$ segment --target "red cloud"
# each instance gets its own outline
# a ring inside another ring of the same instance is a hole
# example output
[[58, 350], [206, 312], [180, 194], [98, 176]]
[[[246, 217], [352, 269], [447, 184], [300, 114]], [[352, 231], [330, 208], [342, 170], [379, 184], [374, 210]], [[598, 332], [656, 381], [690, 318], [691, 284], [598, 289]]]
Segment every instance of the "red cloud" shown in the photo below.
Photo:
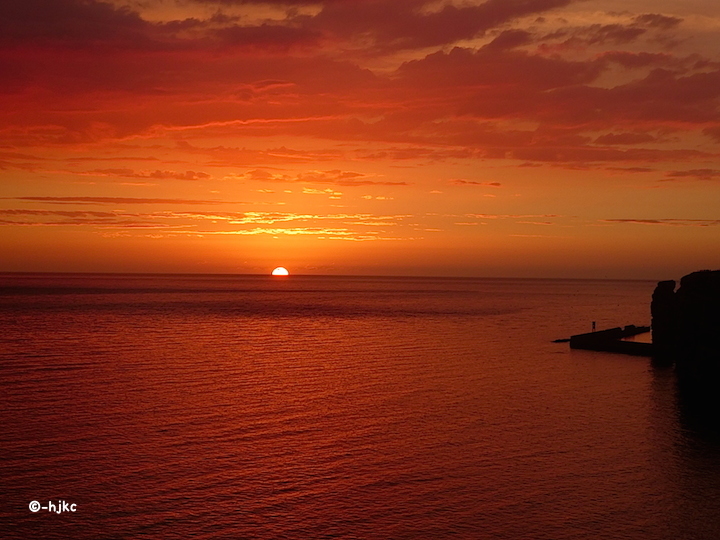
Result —
[[6, 46], [15, 46], [25, 44], [53, 46], [60, 42], [74, 46], [91, 43], [99, 44], [120, 43], [127, 47], [134, 47], [138, 43], [146, 42], [145, 35], [151, 26], [136, 13], [126, 8], [117, 9], [105, 2], [73, 0], [54, 0], [50, 2], [43, 0], [4, 0], [0, 5], [0, 43]]
[[720, 126], [714, 126], [716, 127], [707, 128], [703, 130], [703, 133], [708, 136], [712, 138], [718, 142], [720, 142]]
[[572, 0], [489, 0], [478, 5], [461, 5], [447, 4], [440, 9], [431, 11], [420, 9], [431, 3], [423, 0], [408, 0], [382, 1], [375, 0], [363, 2], [336, 2], [325, 4], [321, 12], [310, 21], [311, 27], [320, 28], [344, 39], [359, 37], [372, 40], [375, 49], [393, 49], [420, 48], [453, 43], [459, 40], [474, 37], [492, 28], [519, 17], [552, 9], [570, 4]]
[[646, 26], [656, 28], [667, 29], [676, 28], [683, 20], [682, 18], [667, 16], [659, 14], [643, 14], [634, 18], [635, 23]]
[[[432, 3], [427, 0], [410, 0], [349, 2], [345, 1], [323, 2], [321, 11], [315, 16], [295, 15], [290, 11], [286, 20], [271, 24], [266, 22], [255, 26], [239, 24], [241, 20], [218, 13], [207, 20], [191, 18], [160, 23], [146, 21], [136, 12], [127, 7], [117, 8], [108, 3], [90, 0], [55, 0], [49, 3], [44, 0], [5, 0], [0, 6], [0, 39], [9, 46], [35, 45], [76, 47], [98, 45], [107, 50], [119, 47], [132, 50], [157, 51], [248, 48], [254, 50], [286, 51], [297, 46], [318, 46], [326, 40], [348, 42], [373, 40], [371, 47], [379, 50], [426, 47], [446, 44], [473, 37], [487, 30], [519, 17], [567, 5], [573, 0], [488, 0], [478, 5], [446, 5], [438, 10], [423, 9]], [[229, 4], [251, 3], [265, 4], [269, 2], [225, 2]], [[188, 31], [192, 32], [201, 39], [188, 38]], [[310, 3], [290, 1], [283, 5]]]
[[604, 69], [599, 62], [576, 62], [515, 51], [499, 51], [492, 48], [485, 48], [478, 51], [456, 47], [448, 53], [440, 52], [434, 53], [421, 60], [412, 61], [402, 65], [398, 71], [399, 76], [409, 85], [426, 85], [430, 87], [460, 88], [475, 87], [482, 91], [484, 85], [488, 92], [499, 92], [501, 95], [509, 89], [525, 89], [529, 92], [560, 88], [594, 81]]
[[[150, 22], [131, 9], [89, 0], [57, 0], [43, 12], [40, 0], [7, 0], [0, 8], [0, 69], [6, 76], [0, 89], [0, 143], [19, 156], [23, 147], [97, 144], [140, 137], [174, 139], [289, 136], [330, 139], [350, 143], [348, 152], [366, 159], [425, 159], [510, 158], [557, 162], [632, 161], [693, 158], [704, 154], [692, 149], [658, 150], [658, 132], [701, 131], [720, 140], [720, 70], [717, 63], [695, 56], [679, 58], [667, 53], [602, 50], [647, 35], [678, 28], [680, 19], [657, 14], [626, 15], [624, 23], [565, 28], [539, 38], [533, 28], [508, 28], [519, 17], [567, 5], [571, 0], [490, 0], [473, 4], [432, 6], [424, 0], [319, 1], [319, 11], [311, 16], [290, 8], [285, 19], [251, 24], [219, 12], [209, 18]], [[246, 168], [311, 159], [332, 159], [335, 155], [297, 151], [263, 151], [224, 147], [202, 148], [189, 145], [177, 149], [206, 157], [201, 167], [242, 165]], [[148, 179], [210, 179], [206, 172], [174, 171], [172, 165], [149, 172], [116, 167], [94, 169], [95, 174]], [[441, 49], [387, 72], [365, 69], [386, 52], [433, 46]], [[540, 44], [575, 38], [598, 53], [586, 57], [546, 54]], [[492, 30], [495, 39], [480, 49], [442, 47]], [[344, 185], [382, 182], [374, 179], [333, 177], [326, 171], [314, 181]], [[0, 168], [20, 167], [20, 158], [0, 155]], [[625, 69], [624, 83], [608, 84], [614, 72]], [[653, 143], [653, 149], [610, 147]], [[385, 148], [365, 145], [369, 140], [383, 143]], [[288, 0], [277, 5], [304, 4]]]
[[652, 142], [657, 140], [655, 136], [645, 133], [609, 133], [599, 137], [595, 141], [596, 144], [611, 145], [631, 145]]

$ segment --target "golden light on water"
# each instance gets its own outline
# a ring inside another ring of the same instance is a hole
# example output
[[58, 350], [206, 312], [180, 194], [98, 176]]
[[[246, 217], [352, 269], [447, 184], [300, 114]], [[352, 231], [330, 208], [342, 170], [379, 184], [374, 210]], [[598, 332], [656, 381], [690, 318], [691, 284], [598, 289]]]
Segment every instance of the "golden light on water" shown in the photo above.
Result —
[[288, 276], [289, 274], [288, 270], [281, 266], [276, 268], [272, 271], [271, 275], [276, 276]]

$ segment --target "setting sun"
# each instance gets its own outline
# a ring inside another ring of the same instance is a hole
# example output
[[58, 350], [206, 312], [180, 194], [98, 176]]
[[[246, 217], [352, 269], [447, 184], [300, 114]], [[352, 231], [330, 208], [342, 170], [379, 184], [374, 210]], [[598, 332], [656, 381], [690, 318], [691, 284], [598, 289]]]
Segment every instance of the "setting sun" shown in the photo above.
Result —
[[288, 270], [286, 268], [282, 267], [277, 267], [272, 271], [271, 275], [276, 276], [288, 276], [289, 274]]

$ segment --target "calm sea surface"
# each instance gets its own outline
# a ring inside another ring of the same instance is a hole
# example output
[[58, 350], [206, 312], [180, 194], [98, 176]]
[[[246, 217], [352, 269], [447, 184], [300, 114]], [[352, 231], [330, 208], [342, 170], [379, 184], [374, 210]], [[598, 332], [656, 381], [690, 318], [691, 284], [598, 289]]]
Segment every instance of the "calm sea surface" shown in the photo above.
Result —
[[[652, 368], [648, 359], [572, 350], [551, 340], [599, 327], [649, 323], [649, 301], [654, 282], [330, 277], [39, 275], [0, 275], [0, 537], [30, 539], [190, 539], [708, 539], [720, 539], [720, 444], [716, 433], [687, 417], [677, 396], [673, 371]], [[29, 511], [29, 502], [77, 504], [74, 512]]]

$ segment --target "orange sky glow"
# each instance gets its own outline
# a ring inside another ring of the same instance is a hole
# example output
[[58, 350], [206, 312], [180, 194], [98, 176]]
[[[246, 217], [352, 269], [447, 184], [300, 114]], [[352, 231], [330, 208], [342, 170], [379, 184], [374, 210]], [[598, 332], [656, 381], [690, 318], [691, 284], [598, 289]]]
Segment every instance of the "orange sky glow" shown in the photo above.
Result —
[[720, 267], [720, 4], [714, 0], [437, 0], [266, 0], [2, 0], [0, 14], [0, 271], [268, 273], [281, 264], [293, 274], [334, 274], [549, 277], [672, 278], [697, 269]]

